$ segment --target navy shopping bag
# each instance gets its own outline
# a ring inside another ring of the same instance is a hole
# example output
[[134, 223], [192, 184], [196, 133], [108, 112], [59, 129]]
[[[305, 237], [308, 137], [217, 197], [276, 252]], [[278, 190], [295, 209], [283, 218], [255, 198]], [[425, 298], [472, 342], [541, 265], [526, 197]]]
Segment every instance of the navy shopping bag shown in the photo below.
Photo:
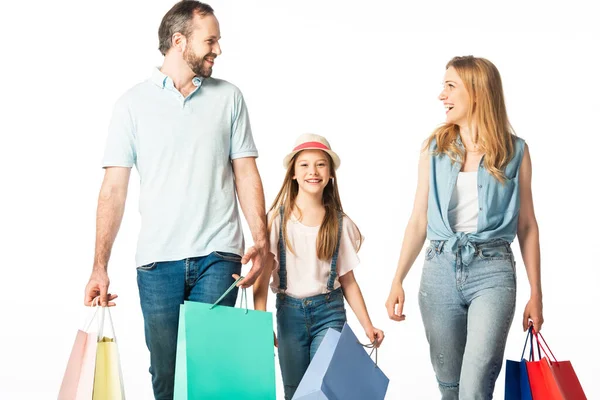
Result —
[[[520, 361], [515, 361], [507, 360], [506, 363], [505, 388], [505, 400], [532, 400], [532, 394], [526, 364], [527, 360], [524, 359], [525, 352], [528, 341], [530, 345], [529, 357], [529, 361], [534, 361], [533, 342], [533, 337], [532, 326], [530, 326], [525, 342]], [[538, 345], [538, 360], [539, 358], [540, 350]]]

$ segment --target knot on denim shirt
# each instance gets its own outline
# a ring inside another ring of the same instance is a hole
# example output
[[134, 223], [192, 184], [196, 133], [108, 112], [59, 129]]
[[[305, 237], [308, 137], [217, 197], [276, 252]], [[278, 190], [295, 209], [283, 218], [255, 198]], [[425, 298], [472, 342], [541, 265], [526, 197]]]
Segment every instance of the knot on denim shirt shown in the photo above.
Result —
[[460, 250], [463, 265], [469, 265], [473, 259], [476, 253], [476, 249], [474, 244], [470, 241], [467, 235], [463, 232], [458, 232], [446, 241], [447, 246], [445, 246], [445, 250], [449, 252], [456, 253]]

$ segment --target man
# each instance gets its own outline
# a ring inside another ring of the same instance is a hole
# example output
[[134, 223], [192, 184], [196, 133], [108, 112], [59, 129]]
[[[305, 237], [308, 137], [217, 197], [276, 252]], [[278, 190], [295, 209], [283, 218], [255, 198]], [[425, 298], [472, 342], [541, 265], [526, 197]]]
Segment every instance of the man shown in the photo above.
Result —
[[[155, 399], [172, 399], [173, 393], [179, 307], [185, 300], [213, 303], [233, 283], [232, 275], [240, 274], [242, 265], [252, 260], [252, 268], [238, 286], [249, 287], [260, 274], [267, 249], [264, 195], [255, 160], [257, 154], [244, 101], [240, 90], [226, 81], [210, 78], [215, 60], [221, 53], [219, 24], [210, 6], [196, 1], [180, 1], [164, 16], [159, 29], [159, 49], [165, 57], [162, 67], [154, 70], [150, 79], [133, 87], [117, 101], [111, 121], [103, 164], [106, 172], [98, 200], [96, 246], [93, 270], [85, 291], [85, 304], [90, 305], [93, 298], [99, 295], [102, 306], [112, 306], [117, 295], [108, 293], [109, 281], [107, 270], [110, 253], [122, 219], [131, 167], [135, 165], [139, 172], [141, 228], [136, 257], [139, 293], [144, 320], [146, 341], [151, 357], [151, 371]], [[236, 192], [255, 243], [242, 258], [244, 242], [236, 199]], [[220, 304], [234, 306], [237, 294], [235, 289]]]

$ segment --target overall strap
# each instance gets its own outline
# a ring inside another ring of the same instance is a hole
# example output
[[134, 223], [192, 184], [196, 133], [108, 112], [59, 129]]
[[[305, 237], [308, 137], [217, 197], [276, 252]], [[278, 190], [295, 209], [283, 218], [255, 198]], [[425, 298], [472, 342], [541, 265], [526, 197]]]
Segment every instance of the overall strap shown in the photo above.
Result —
[[334, 286], [335, 280], [338, 274], [337, 271], [337, 261], [338, 257], [341, 238], [342, 234], [343, 220], [343, 215], [341, 211], [338, 211], [338, 238], [335, 251], [332, 258], [330, 274], [327, 284], [327, 290], [330, 292], [334, 290]]
[[287, 288], [287, 282], [286, 259], [286, 246], [285, 241], [283, 235], [284, 213], [284, 207], [283, 204], [280, 208], [280, 217], [279, 240], [278, 244], [279, 262], [279, 277], [280, 281], [279, 286], [279, 290], [284, 293]]

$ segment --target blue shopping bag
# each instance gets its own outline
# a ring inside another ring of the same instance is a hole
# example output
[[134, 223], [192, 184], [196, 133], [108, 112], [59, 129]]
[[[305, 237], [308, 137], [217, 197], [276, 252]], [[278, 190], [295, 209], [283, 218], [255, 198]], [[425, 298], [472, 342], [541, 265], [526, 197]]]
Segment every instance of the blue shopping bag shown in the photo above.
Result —
[[[505, 400], [532, 400], [532, 396], [526, 364], [527, 360], [523, 359], [526, 351], [528, 340], [530, 345], [529, 361], [534, 361], [533, 342], [533, 336], [532, 327], [530, 327], [528, 331], [525, 343], [520, 361], [515, 361], [507, 360], [506, 363], [505, 388]], [[538, 343], [538, 360], [539, 358], [539, 345]]]
[[373, 400], [384, 399], [389, 380], [360, 343], [348, 325], [344, 324], [341, 334], [333, 329], [328, 330], [295, 393], [293, 400]]

